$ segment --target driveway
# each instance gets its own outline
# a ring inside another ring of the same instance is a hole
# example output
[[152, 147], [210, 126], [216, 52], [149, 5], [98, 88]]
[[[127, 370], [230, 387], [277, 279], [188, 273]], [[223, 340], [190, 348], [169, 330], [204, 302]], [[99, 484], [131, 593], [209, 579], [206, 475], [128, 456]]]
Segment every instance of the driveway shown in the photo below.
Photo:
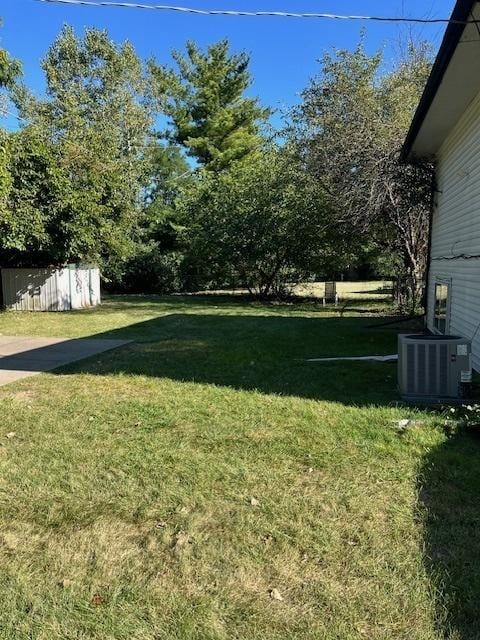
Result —
[[80, 338], [76, 339], [6, 336], [0, 336], [0, 386], [10, 383], [23, 378], [52, 370], [67, 364], [113, 349], [126, 345], [130, 342], [125, 340]]

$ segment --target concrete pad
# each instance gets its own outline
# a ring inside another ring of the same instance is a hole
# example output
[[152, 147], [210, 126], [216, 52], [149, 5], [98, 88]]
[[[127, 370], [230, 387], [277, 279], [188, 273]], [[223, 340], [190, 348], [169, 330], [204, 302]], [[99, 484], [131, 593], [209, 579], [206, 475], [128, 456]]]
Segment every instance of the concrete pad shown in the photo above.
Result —
[[49, 371], [73, 362], [113, 349], [123, 346], [131, 342], [129, 340], [97, 339], [82, 338], [76, 339], [0, 336], [0, 386], [7, 384], [26, 377]]

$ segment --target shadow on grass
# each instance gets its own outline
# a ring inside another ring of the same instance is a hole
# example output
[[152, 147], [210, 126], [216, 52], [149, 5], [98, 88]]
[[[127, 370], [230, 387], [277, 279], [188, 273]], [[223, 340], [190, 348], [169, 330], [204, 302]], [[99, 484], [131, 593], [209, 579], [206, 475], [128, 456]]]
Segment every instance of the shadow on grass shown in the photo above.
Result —
[[105, 295], [104, 300], [108, 305], [102, 305], [102, 311], [107, 307], [112, 312], [129, 308], [148, 307], [153, 310], [158, 308], [160, 304], [163, 308], [182, 309], [188, 309], [193, 307], [208, 308], [225, 306], [241, 309], [245, 308], [284, 312], [295, 310], [323, 313], [327, 310], [339, 312], [341, 307], [347, 305], [355, 312], [381, 313], [384, 308], [390, 306], [392, 300], [388, 297], [376, 298], [364, 298], [361, 294], [356, 297], [340, 300], [337, 305], [331, 303], [324, 306], [321, 299], [316, 296], [304, 295], [293, 295], [289, 297], [280, 299], [267, 299], [241, 293], [235, 294], [225, 294], [213, 292], [204, 293], [160, 295], [151, 294], [145, 295], [134, 294], [120, 295]]
[[[70, 323], [77, 317], [87, 329], [92, 315], [92, 327], [98, 326], [96, 333], [84, 334], [84, 338], [128, 340], [134, 343], [122, 349], [63, 366], [54, 372], [63, 374], [83, 372], [98, 375], [121, 374], [167, 378], [184, 382], [211, 384], [242, 390], [255, 390], [266, 393], [336, 401], [346, 404], [367, 405], [397, 402], [395, 364], [349, 362], [307, 363], [309, 358], [396, 353], [396, 331], [390, 327], [371, 328], [372, 324], [384, 322], [387, 318], [374, 312], [367, 317], [354, 308], [357, 317], [342, 317], [316, 304], [268, 303], [222, 296], [114, 296], [100, 309], [65, 314]], [[25, 352], [4, 362], [5, 369], [24, 370], [27, 356], [32, 362], [32, 370], [43, 371], [41, 361], [58, 357], [56, 346]], [[109, 326], [108, 317], [111, 313], [112, 323], [130, 321], [128, 325], [102, 331], [102, 327]], [[75, 350], [75, 338], [59, 349]], [[93, 320], [98, 312], [101, 323]]]
[[430, 452], [420, 475], [419, 497], [424, 510], [425, 544], [425, 565], [435, 587], [439, 635], [446, 640], [478, 640], [480, 636], [480, 437], [469, 433], [461, 432]]
[[217, 313], [174, 313], [99, 334], [91, 337], [133, 340], [133, 344], [103, 356], [60, 369], [59, 373], [86, 373], [104, 375], [121, 373], [224, 386], [241, 390], [256, 390], [264, 393], [303, 397], [319, 400], [328, 400], [357, 405], [383, 404], [397, 401], [395, 364], [350, 362], [326, 363], [307, 363], [307, 358], [396, 353], [396, 335], [390, 330], [373, 330], [368, 328], [373, 318], [325, 318], [248, 315], [223, 315]]

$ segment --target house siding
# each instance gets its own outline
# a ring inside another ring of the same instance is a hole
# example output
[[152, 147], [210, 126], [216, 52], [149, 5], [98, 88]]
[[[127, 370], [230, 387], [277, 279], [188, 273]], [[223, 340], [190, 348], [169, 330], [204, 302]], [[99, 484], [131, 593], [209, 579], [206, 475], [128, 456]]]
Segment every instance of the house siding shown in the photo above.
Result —
[[480, 372], [480, 256], [480, 241], [480, 94], [478, 94], [444, 142], [437, 156], [437, 183], [438, 191], [432, 221], [431, 255], [428, 296], [427, 327], [433, 331], [435, 285], [438, 280], [446, 280], [451, 283], [450, 298], [450, 316], [449, 333], [472, 339], [473, 366]]

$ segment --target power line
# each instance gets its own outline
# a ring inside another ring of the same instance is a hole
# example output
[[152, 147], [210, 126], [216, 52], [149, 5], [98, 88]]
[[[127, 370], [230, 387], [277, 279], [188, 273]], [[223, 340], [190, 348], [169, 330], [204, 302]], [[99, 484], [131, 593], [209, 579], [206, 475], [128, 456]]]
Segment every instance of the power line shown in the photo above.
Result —
[[199, 9], [187, 7], [164, 5], [153, 5], [125, 2], [108, 2], [100, 0], [35, 0], [39, 2], [55, 4], [123, 8], [129, 8], [184, 13], [209, 16], [272, 17], [307, 18], [342, 20], [352, 20], [386, 22], [403, 23], [438, 24], [479, 24], [480, 21], [474, 19], [466, 21], [453, 20], [448, 18], [417, 18], [355, 15], [342, 15], [323, 13], [305, 13], [274, 11], [217, 10]]
[[10, 116], [17, 119], [19, 121], [23, 122], [27, 122], [27, 120], [19, 115], [12, 112], [7, 109], [0, 106], [0, 116], [2, 117], [6, 117]]

